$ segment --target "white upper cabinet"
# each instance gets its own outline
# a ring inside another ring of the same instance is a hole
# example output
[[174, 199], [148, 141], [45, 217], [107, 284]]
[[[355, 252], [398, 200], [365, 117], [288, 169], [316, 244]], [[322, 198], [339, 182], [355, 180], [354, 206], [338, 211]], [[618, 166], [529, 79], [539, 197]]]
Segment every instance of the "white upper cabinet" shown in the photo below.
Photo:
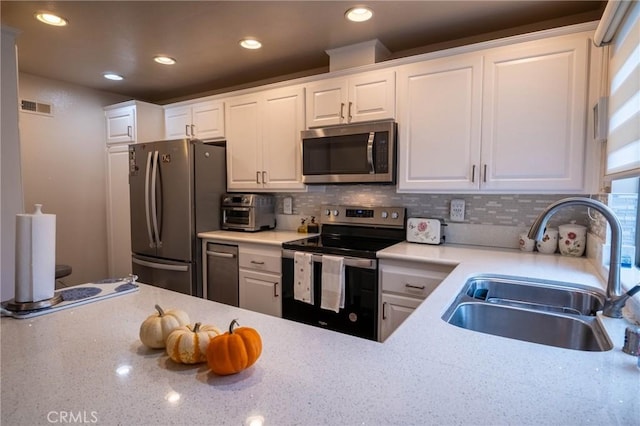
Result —
[[105, 107], [106, 133], [106, 141], [107, 145], [126, 143], [147, 142], [155, 140], [159, 140], [163, 138], [162, 125], [163, 115], [161, 106], [138, 101], [129, 101]]
[[228, 99], [226, 105], [227, 155], [227, 186], [229, 190], [295, 190], [304, 189], [301, 176], [300, 132], [304, 129], [304, 92], [301, 86], [276, 89]]
[[588, 35], [580, 33], [511, 45], [404, 66], [399, 69], [399, 172], [398, 191], [466, 191], [571, 192], [584, 190], [584, 178], [588, 76]]
[[306, 96], [306, 121], [309, 128], [323, 126], [395, 118], [395, 71], [389, 70], [358, 74], [348, 78], [336, 78], [307, 84], [305, 88]]
[[205, 101], [193, 104], [176, 106], [169, 106], [165, 107], [165, 139], [172, 139], [187, 138], [209, 139], [224, 138], [225, 134], [224, 127], [224, 103], [220, 101]]
[[584, 185], [583, 173], [585, 158], [589, 41], [584, 35], [573, 35], [500, 48], [490, 51], [485, 57], [481, 169], [481, 187], [487, 190], [526, 190], [581, 191]]
[[400, 190], [477, 190], [477, 182], [473, 175], [474, 165], [478, 163], [480, 155], [482, 76], [482, 59], [480, 55], [469, 54], [451, 58], [439, 59], [405, 66], [398, 71], [399, 115], [398, 186]]

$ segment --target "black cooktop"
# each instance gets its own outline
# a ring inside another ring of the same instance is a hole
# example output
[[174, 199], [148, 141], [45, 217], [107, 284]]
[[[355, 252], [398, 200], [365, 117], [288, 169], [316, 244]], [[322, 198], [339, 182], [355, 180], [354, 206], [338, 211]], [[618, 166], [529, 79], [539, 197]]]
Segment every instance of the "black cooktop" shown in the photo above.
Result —
[[394, 230], [376, 228], [356, 227], [351, 226], [345, 227], [333, 225], [324, 225], [322, 235], [283, 243], [282, 248], [292, 250], [310, 252], [322, 254], [328, 254], [364, 258], [376, 258], [376, 252], [402, 241], [405, 239], [405, 230], [392, 229]]

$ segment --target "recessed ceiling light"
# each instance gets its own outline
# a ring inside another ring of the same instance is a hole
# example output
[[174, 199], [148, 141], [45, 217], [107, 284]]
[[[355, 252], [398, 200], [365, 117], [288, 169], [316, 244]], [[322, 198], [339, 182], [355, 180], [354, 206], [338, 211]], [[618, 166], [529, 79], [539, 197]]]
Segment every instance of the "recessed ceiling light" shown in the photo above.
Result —
[[57, 26], [65, 26], [69, 23], [67, 20], [57, 15], [45, 12], [35, 14], [36, 19], [46, 24]]
[[351, 21], [356, 22], [363, 22], [368, 20], [372, 18], [373, 14], [372, 10], [366, 7], [358, 6], [360, 7], [355, 7], [348, 10], [345, 14], [346, 18]]
[[176, 63], [176, 60], [173, 58], [167, 56], [159, 55], [154, 57], [154, 61], [161, 64], [166, 65], [172, 65]]
[[258, 40], [249, 38], [246, 38], [240, 41], [240, 45], [244, 48], [249, 49], [257, 49], [261, 48], [262, 45]]
[[103, 74], [104, 78], [111, 80], [118, 81], [125, 79], [122, 76], [114, 73], [105, 73]]

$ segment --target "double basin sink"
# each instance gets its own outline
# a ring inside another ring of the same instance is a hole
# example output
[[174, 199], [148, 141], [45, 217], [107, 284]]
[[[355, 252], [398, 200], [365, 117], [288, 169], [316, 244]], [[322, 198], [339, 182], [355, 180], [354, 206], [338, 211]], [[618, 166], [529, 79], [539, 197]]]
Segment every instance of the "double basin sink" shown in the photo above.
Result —
[[470, 330], [515, 339], [557, 347], [585, 351], [609, 351], [613, 346], [596, 314], [603, 306], [606, 295], [600, 290], [578, 284], [496, 275], [478, 275], [468, 280], [454, 301], [443, 314], [442, 319], [450, 324]]

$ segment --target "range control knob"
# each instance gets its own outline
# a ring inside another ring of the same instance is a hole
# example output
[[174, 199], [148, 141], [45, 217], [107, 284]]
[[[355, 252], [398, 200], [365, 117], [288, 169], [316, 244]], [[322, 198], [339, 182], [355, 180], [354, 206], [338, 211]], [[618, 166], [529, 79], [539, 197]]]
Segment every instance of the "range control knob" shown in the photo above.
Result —
[[388, 212], [386, 211], [382, 211], [381, 213], [381, 217], [384, 219], [388, 218]]
[[399, 217], [399, 216], [398, 212], [392, 212], [392, 216], [391, 214], [392, 219], [398, 219]]
[[333, 214], [334, 216], [338, 216], [339, 215], [339, 211], [336, 209], [337, 210], [333, 210]]
[[330, 216], [331, 212], [329, 209], [325, 209], [325, 214], [326, 216]]

